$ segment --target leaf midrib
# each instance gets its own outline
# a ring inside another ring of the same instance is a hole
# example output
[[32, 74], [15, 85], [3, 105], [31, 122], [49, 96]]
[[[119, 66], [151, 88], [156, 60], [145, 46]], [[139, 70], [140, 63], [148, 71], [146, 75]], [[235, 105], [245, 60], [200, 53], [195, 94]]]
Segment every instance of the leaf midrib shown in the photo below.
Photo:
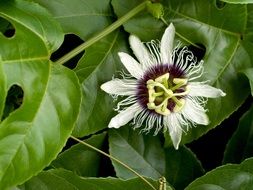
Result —
[[235, 33], [227, 30], [222, 29], [224, 28], [219, 28], [215, 26], [209, 24], [198, 20], [194, 18], [188, 16], [170, 8], [167, 7], [165, 8], [180, 16], [186, 19], [191, 20], [198, 23], [209, 26], [210, 27], [214, 28], [219, 31], [220, 31], [229, 35], [232, 35], [236, 37], [237, 38], [237, 42], [234, 48], [233, 52], [228, 59], [228, 60], [224, 66], [221, 70], [217, 75], [217, 77], [213, 80], [212, 85], [213, 85], [217, 82], [219, 78], [222, 74], [227, 68], [230, 64], [238, 48], [240, 40], [240, 35], [239, 33]]
[[209, 25], [207, 26], [217, 29], [215, 30], [219, 30], [230, 35], [232, 35], [238, 37], [241, 35], [238, 33], [233, 32], [228, 30], [222, 29], [224, 28], [219, 28], [216, 26], [203, 22], [194, 18], [181, 13], [174, 10], [170, 8], [166, 7], [166, 9], [170, 10], [168, 12], [170, 11], [186, 19], [187, 21], [187, 19], [198, 23], [204, 25]]
[[113, 17], [113, 15], [111, 14], [105, 14], [91, 13], [83, 13], [81, 14], [72, 14], [63, 16], [62, 14], [62, 16], [58, 15], [60, 16], [56, 16], [53, 18], [58, 19], [66, 18], [79, 17], [94, 16], [96, 16], [109, 17]]
[[11, 63], [22, 62], [37, 61], [48, 61], [49, 59], [49, 57], [48, 56], [44, 56], [42, 57], [27, 58], [24, 59], [20, 57], [20, 59], [14, 59], [10, 60], [12, 59], [5, 60], [1, 60], [2, 63], [6, 64]]
[[22, 140], [17, 148], [15, 153], [13, 154], [12, 155], [12, 156], [8, 165], [4, 171], [2, 172], [3, 174], [1, 178], [0, 179], [0, 183], [5, 175], [6, 172], [6, 170], [7, 172], [10, 166], [13, 162], [22, 146], [23, 145], [24, 145], [25, 138], [26, 138], [28, 133], [31, 131], [31, 127], [34, 126], [33, 123], [36, 118], [37, 118], [37, 114], [38, 114], [41, 107], [42, 103], [44, 103], [45, 96], [46, 96], [49, 83], [49, 82], [51, 75], [50, 76], [51, 71], [51, 67], [49, 67], [49, 73], [47, 79], [47, 84], [46, 84], [44, 92], [42, 96], [41, 95], [41, 100], [39, 104], [38, 103], [38, 108], [35, 113], [34, 111], [34, 116], [31, 121], [29, 121], [30, 124], [25, 131], [26, 132], [21, 135], [23, 136]]
[[43, 36], [28, 26], [18, 20], [13, 17], [2, 12], [1, 11], [0, 15], [2, 15], [9, 19], [14, 21], [18, 23], [23, 26], [23, 27], [27, 29], [38, 36], [38, 37], [42, 42], [45, 46], [47, 48], [45, 48], [47, 51], [47, 56], [51, 55], [50, 54], [49, 50], [47, 46], [47, 42], [43, 39]]
[[224, 66], [224, 68], [223, 66], [221, 70], [217, 75], [217, 76], [213, 82], [212, 84], [214, 84], [218, 81], [220, 77], [224, 72], [230, 64], [232, 60], [236, 53], [239, 46], [240, 39], [238, 38], [237, 42], [231, 55]]
[[[161, 176], [163, 176], [160, 172], [155, 169], [157, 168], [155, 168], [151, 165], [152, 164], [147, 161], [149, 160], [147, 160], [142, 156], [144, 155], [142, 155], [135, 149], [133, 148], [135, 147], [130, 146], [130, 144], [128, 142], [120, 133], [116, 132], [115, 132], [119, 137], [123, 139], [126, 144], [135, 152], [138, 154], [136, 155], [139, 155], [142, 160], [144, 160], [147, 165], [150, 166], [151, 169], [155, 171], [155, 172]], [[146, 176], [149, 177], [151, 176]], [[141, 175], [143, 175], [142, 173]]]
[[[87, 76], [84, 80], [83, 82], [82, 80], [82, 84], [83, 86], [85, 82], [95, 71], [96, 73], [96, 71], [100, 65], [104, 63], [104, 61], [108, 56], [110, 54], [111, 50], [114, 46], [118, 37], [120, 31], [118, 30], [115, 34], [115, 36], [111, 44], [108, 49], [108, 50], [105, 54], [102, 60], [95, 66], [92, 67], [96, 68], [88, 75]], [[96, 101], [93, 101], [92, 108], [89, 113], [89, 116], [86, 117], [89, 118], [91, 114], [92, 114], [95, 107]], [[81, 70], [87, 69], [87, 67], [83, 67], [83, 68], [76, 70], [76, 72], [83, 71]], [[88, 68], [90, 67], [92, 66], [88, 66]], [[91, 128], [89, 126], [89, 125], [87, 127]], [[98, 41], [97, 43], [99, 43]]]

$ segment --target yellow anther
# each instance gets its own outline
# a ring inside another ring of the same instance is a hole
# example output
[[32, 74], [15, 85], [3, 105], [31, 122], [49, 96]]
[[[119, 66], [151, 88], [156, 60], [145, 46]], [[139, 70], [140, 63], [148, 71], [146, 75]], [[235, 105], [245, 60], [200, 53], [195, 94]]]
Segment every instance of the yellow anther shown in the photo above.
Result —
[[187, 79], [179, 78], [174, 78], [173, 81], [174, 84], [177, 84], [186, 85], [188, 81]]
[[155, 92], [154, 88], [150, 88], [148, 91], [149, 95], [149, 102], [154, 102], [156, 97], [157, 96], [153, 96], [153, 95]]
[[155, 81], [151, 79], [150, 79], [145, 83], [150, 84], [151, 84]]
[[183, 92], [178, 93], [174, 93], [174, 96], [184, 96], [188, 94], [189, 94], [190, 90], [190, 86], [186, 86], [185, 89], [185, 91]]
[[156, 82], [162, 83], [166, 80], [167, 82], [169, 79], [169, 73], [167, 73], [165, 74], [160, 76], [155, 79]]
[[187, 79], [175, 78], [173, 80], [174, 85], [175, 84], [177, 84], [170, 89], [173, 90], [173, 91], [178, 89], [183, 86], [187, 84], [188, 80]]
[[152, 102], [151, 102], [147, 103], [148, 110], [149, 109], [153, 110], [156, 109], [156, 105]]

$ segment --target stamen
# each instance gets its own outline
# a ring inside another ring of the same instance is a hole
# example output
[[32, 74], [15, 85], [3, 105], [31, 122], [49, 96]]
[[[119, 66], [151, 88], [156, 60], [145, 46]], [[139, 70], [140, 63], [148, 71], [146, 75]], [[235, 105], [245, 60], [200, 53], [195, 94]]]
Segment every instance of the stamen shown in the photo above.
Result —
[[[164, 74], [158, 77], [154, 80], [151, 79], [146, 82], [149, 96], [149, 101], [147, 104], [147, 108], [151, 110], [153, 110], [157, 113], [164, 116], [169, 115], [172, 111], [175, 112], [179, 112], [183, 108], [185, 104], [185, 99], [184, 101], [183, 96], [187, 95], [189, 92], [189, 86], [187, 86], [187, 84], [188, 80], [183, 78], [175, 78], [171, 81], [169, 73]], [[175, 104], [173, 108], [172, 108], [167, 104], [169, 104], [169, 100], [174, 102]]]
[[175, 84], [177, 85], [173, 87], [170, 89], [173, 91], [187, 84], [188, 80], [187, 79], [175, 78], [173, 80], [174, 85]]

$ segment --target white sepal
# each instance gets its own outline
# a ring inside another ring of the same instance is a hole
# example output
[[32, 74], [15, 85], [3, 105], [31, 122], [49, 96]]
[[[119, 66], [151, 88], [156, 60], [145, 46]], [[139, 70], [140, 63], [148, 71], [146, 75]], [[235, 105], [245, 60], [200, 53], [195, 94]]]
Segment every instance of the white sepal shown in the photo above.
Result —
[[149, 68], [153, 65], [153, 61], [154, 61], [151, 55], [148, 50], [145, 46], [140, 40], [139, 38], [133, 35], [132, 34], [129, 38], [129, 42], [132, 49], [139, 62], [140, 62], [144, 70], [148, 69]]
[[110, 122], [108, 127], [111, 128], [118, 128], [125, 125], [126, 124], [130, 121], [143, 110], [142, 109], [139, 105], [140, 104], [136, 103], [132, 105], [126, 109], [122, 111], [112, 118]]
[[200, 82], [192, 82], [187, 85], [191, 88], [190, 89], [189, 95], [192, 96], [198, 96], [210, 98], [215, 98], [227, 95], [222, 90]]
[[185, 118], [197, 124], [206, 125], [210, 124], [209, 123], [209, 121], [208, 117], [205, 112], [206, 112], [204, 108], [200, 105], [202, 104], [196, 100], [190, 98], [186, 98], [185, 105], [183, 109], [182, 108], [182, 113]]
[[110, 94], [120, 95], [124, 96], [125, 95], [134, 95], [136, 92], [137, 84], [136, 80], [126, 79], [114, 79], [112, 80], [107, 82], [101, 85], [101, 89], [106, 92]]
[[175, 33], [175, 29], [173, 24], [171, 23], [167, 28], [164, 33], [161, 40], [161, 59], [163, 64], [172, 64], [172, 60], [173, 46]]
[[180, 145], [182, 134], [182, 130], [179, 119], [177, 116], [179, 114], [175, 113], [172, 113], [171, 115], [164, 117], [164, 125], [167, 126], [173, 145], [176, 150], [179, 148], [179, 143]]
[[125, 67], [129, 72], [131, 75], [137, 79], [140, 79], [143, 75], [144, 73], [141, 67], [141, 66], [136, 60], [126, 53], [122, 52], [119, 52], [118, 54], [120, 58], [121, 61]]

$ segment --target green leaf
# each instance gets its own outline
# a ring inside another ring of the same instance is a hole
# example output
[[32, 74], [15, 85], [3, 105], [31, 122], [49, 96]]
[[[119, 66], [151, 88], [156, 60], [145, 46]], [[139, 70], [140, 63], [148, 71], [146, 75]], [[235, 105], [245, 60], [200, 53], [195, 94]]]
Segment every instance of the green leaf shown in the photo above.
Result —
[[[222, 9], [217, 8], [213, 0], [163, 0], [164, 10], [164, 18], [168, 23], [172, 22], [176, 29], [177, 39], [183, 42], [202, 44], [206, 49], [205, 55], [203, 59], [205, 71], [200, 81], [209, 81], [210, 85], [221, 89], [227, 94], [226, 97], [213, 99], [209, 99], [206, 108], [211, 123], [207, 126], [198, 126], [190, 129], [182, 139], [182, 143], [190, 142], [204, 134], [221, 123], [225, 119], [231, 115], [234, 111], [238, 109], [248, 96], [249, 93], [248, 82], [239, 72], [245, 69], [251, 67], [251, 63], [250, 52], [253, 46], [247, 42], [241, 39], [241, 34], [246, 30], [247, 16], [247, 5], [234, 5], [228, 4]], [[158, 30], [163, 32], [165, 25], [156, 25], [148, 19], [145, 22], [142, 17], [136, 17], [124, 25], [126, 31], [133, 33], [143, 39], [153, 39]], [[129, 10], [129, 6], [125, 7], [123, 2], [119, 0], [113, 0], [115, 12], [119, 15]], [[149, 32], [144, 32], [146, 27], [150, 28]], [[168, 136], [166, 135], [168, 145], [169, 143]], [[160, 32], [158, 39], [162, 38]], [[149, 19], [151, 17], [147, 15]]]
[[86, 40], [91, 37], [95, 34], [103, 29], [107, 26], [111, 24], [113, 18], [113, 14], [111, 10], [110, 4], [110, 0], [84, 0], [86, 1], [80, 0], [53, 0], [55, 1], [49, 0], [33, 0], [39, 3], [45, 7], [51, 12], [54, 17], [61, 25], [65, 33], [73, 33]]
[[[253, 4], [252, 6], [251, 4], [247, 6], [247, 13], [248, 11], [247, 20], [247, 25], [244, 36], [243, 37], [245, 41], [248, 41], [248, 46], [247, 51], [249, 55], [249, 57], [252, 64], [253, 58], [252, 50], [253, 44]], [[241, 72], [244, 74], [248, 77], [251, 89], [251, 95], [253, 95], [253, 79], [252, 75], [253, 71], [252, 65], [250, 68], [246, 68]]]
[[50, 64], [49, 58], [52, 52], [59, 47], [63, 39], [63, 35], [59, 26], [43, 8], [36, 4], [20, 0], [0, 2], [0, 16], [10, 22], [15, 27], [15, 35], [9, 39], [0, 34], [0, 56], [1, 54], [0, 67], [1, 77], [0, 76], [1, 91], [0, 95], [1, 101], [0, 105], [1, 117], [3, 113], [3, 103], [8, 90], [14, 85], [20, 86], [24, 90], [24, 95], [22, 105], [1, 122], [0, 127], [0, 189], [5, 189], [23, 182], [40, 171], [52, 161], [61, 150], [65, 144], [73, 128], [79, 111], [80, 97], [80, 89], [76, 75], [71, 71], [61, 66], [55, 66]]
[[253, 97], [253, 68], [250, 68], [246, 69], [242, 72], [248, 77], [251, 89], [251, 94]]
[[178, 190], [182, 190], [191, 182], [198, 177], [202, 176], [204, 172], [204, 171], [199, 161], [190, 149], [186, 148], [185, 146], [181, 146], [178, 150], [176, 150], [172, 147], [165, 149], [166, 161], [166, 177], [168, 182], [174, 187]]
[[234, 4], [244, 4], [253, 3], [253, 0], [219, 0], [221, 1]]
[[247, 40], [253, 42], [253, 6], [252, 4], [248, 4], [250, 5], [247, 5], [247, 13], [248, 11], [247, 20], [247, 25], [244, 36], [243, 35], [244, 40]]
[[0, 32], [3, 33], [9, 28], [10, 24], [8, 21], [2, 18], [0, 18]]
[[228, 164], [217, 168], [209, 172], [205, 175], [199, 178], [189, 185], [185, 190], [218, 190], [216, 189], [225, 190], [252, 190], [253, 184], [253, 158], [246, 160], [240, 164]]
[[[136, 35], [141, 39], [145, 41], [148, 41], [154, 39], [159, 39], [165, 29], [165, 25], [159, 20], [153, 17], [150, 13], [146, 12], [142, 12], [137, 15], [133, 18], [129, 20], [123, 25], [125, 30], [130, 33]], [[140, 0], [129, 0], [125, 1], [119, 0], [112, 0], [112, 5], [116, 14], [117, 14], [118, 18], [122, 17], [124, 15], [129, 11], [144, 1]]]
[[[86, 178], [80, 177], [73, 173], [69, 171], [61, 169], [56, 169], [54, 170], [50, 170], [45, 172], [41, 172], [38, 176], [34, 177], [23, 185], [22, 184], [21, 190], [42, 190], [46, 189], [51, 190], [59, 190], [63, 189], [72, 190], [110, 190], [114, 189], [121, 190], [129, 189], [134, 190], [141, 190], [139, 189], [151, 190], [151, 187], [141, 180], [142, 179], [137, 178], [129, 180], [123, 180], [115, 178]], [[153, 186], [158, 188], [158, 182], [149, 180]], [[168, 185], [167, 190], [172, 190]]]
[[124, 34], [125, 33], [118, 31], [112, 33], [90, 47], [86, 49], [85, 55], [81, 58], [75, 71], [79, 78], [82, 88], [82, 92], [83, 100], [81, 104], [81, 109], [78, 121], [73, 133], [76, 136], [80, 137], [94, 133], [98, 131], [107, 127], [111, 117], [113, 110], [114, 106], [112, 97], [111, 97], [100, 89], [100, 86], [105, 82], [111, 80], [113, 76], [117, 74], [117, 71], [121, 71], [122, 65], [117, 54], [119, 51], [127, 52], [126, 46], [126, 42]]
[[[165, 174], [165, 158], [164, 151], [162, 147], [158, 136], [144, 135], [140, 134], [139, 130], [135, 130], [130, 126], [126, 126], [116, 130], [109, 130], [109, 148], [110, 155], [122, 161], [140, 174], [144, 176], [149, 177], [153, 179], [157, 179]], [[116, 162], [112, 160], [117, 176], [121, 178], [126, 179], [136, 177], [135, 175], [124, 167], [120, 165]]]
[[[93, 177], [97, 176], [99, 171], [101, 154], [94, 151], [84, 145], [79, 143], [73, 146], [65, 151], [59, 155], [57, 159], [52, 162], [52, 166], [55, 168], [63, 168], [72, 171], [78, 175], [82, 176], [86, 176]], [[106, 133], [102, 133], [102, 134], [92, 136], [92, 137], [84, 141], [87, 143], [99, 149], [101, 149]]]
[[240, 120], [239, 125], [237, 129], [228, 143], [224, 155], [223, 163], [239, 163], [245, 159], [253, 156], [253, 143], [252, 145], [253, 139], [253, 107], [251, 107], [251, 109], [243, 115], [243, 116]]

